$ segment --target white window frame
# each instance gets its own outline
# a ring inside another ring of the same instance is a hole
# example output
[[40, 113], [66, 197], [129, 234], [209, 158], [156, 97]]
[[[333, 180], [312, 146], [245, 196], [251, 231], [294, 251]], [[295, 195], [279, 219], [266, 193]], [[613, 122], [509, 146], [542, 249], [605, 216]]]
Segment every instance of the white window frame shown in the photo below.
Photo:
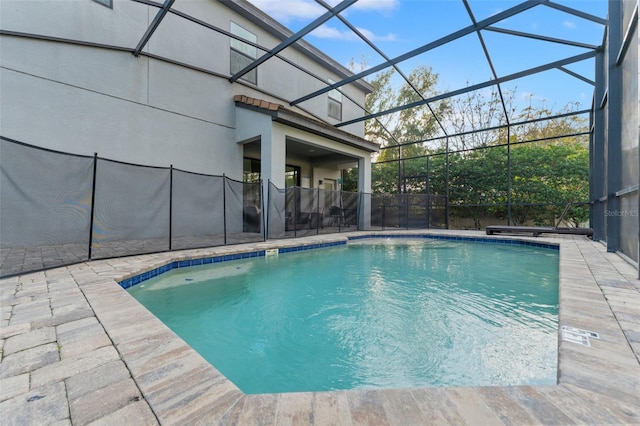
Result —
[[[342, 95], [336, 88], [328, 92], [328, 108], [327, 112], [329, 117], [342, 121]], [[329, 85], [336, 83], [332, 79], [328, 79]], [[335, 109], [338, 112], [334, 112]]]
[[[230, 74], [233, 75], [235, 74], [257, 58], [257, 49], [254, 45], [257, 44], [257, 36], [231, 20], [230, 25], [230, 32], [235, 35], [254, 44], [249, 44], [233, 38], [230, 39]], [[245, 81], [249, 82], [253, 84], [257, 84], [257, 68], [255, 68], [239, 78]], [[234, 56], [247, 64], [241, 66], [237, 65], [239, 61], [234, 61]]]

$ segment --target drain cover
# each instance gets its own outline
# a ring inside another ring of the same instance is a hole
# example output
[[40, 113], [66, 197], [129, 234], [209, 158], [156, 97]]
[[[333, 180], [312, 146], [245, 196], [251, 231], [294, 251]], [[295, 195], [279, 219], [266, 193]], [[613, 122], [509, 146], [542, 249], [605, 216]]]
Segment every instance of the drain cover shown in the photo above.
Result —
[[562, 336], [562, 340], [577, 343], [585, 346], [590, 347], [590, 338], [599, 339], [598, 333], [573, 327], [563, 326], [561, 328]]

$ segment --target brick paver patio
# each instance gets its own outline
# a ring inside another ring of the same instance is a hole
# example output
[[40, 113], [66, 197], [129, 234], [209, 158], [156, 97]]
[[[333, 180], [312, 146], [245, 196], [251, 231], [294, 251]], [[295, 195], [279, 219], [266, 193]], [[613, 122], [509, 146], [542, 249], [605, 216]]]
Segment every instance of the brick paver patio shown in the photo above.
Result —
[[[526, 386], [404, 389], [245, 395], [114, 282], [174, 260], [217, 255], [252, 250], [342, 240], [346, 235], [324, 235], [312, 237], [94, 261], [0, 280], [0, 411], [3, 425], [49, 424], [72, 425], [179, 424], [385, 424], [640, 424], [640, 286], [636, 269], [615, 254], [607, 253], [604, 245], [576, 236], [545, 236], [534, 240], [560, 244], [560, 301], [559, 324], [598, 332], [600, 339], [592, 339], [589, 347], [559, 339], [558, 385], [550, 386]], [[446, 231], [424, 231], [419, 233], [480, 236], [478, 232]]]

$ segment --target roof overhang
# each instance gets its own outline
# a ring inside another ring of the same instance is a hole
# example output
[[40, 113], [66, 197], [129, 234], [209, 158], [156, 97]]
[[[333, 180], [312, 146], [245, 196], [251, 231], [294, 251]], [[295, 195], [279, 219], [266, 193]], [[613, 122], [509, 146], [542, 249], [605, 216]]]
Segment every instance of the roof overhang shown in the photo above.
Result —
[[380, 146], [377, 144], [347, 132], [340, 130], [329, 124], [318, 121], [287, 109], [282, 105], [237, 94], [234, 98], [237, 107], [255, 111], [264, 114], [269, 115], [273, 121], [350, 146], [371, 153], [380, 151]]

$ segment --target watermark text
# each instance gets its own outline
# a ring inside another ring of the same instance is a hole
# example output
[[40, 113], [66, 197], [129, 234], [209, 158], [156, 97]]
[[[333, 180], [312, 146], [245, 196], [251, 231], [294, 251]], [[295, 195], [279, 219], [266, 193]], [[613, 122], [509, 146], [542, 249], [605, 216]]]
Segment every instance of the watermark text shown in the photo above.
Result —
[[604, 213], [606, 217], [638, 217], [639, 215], [639, 211], [637, 210], [609, 210], [605, 209]]

